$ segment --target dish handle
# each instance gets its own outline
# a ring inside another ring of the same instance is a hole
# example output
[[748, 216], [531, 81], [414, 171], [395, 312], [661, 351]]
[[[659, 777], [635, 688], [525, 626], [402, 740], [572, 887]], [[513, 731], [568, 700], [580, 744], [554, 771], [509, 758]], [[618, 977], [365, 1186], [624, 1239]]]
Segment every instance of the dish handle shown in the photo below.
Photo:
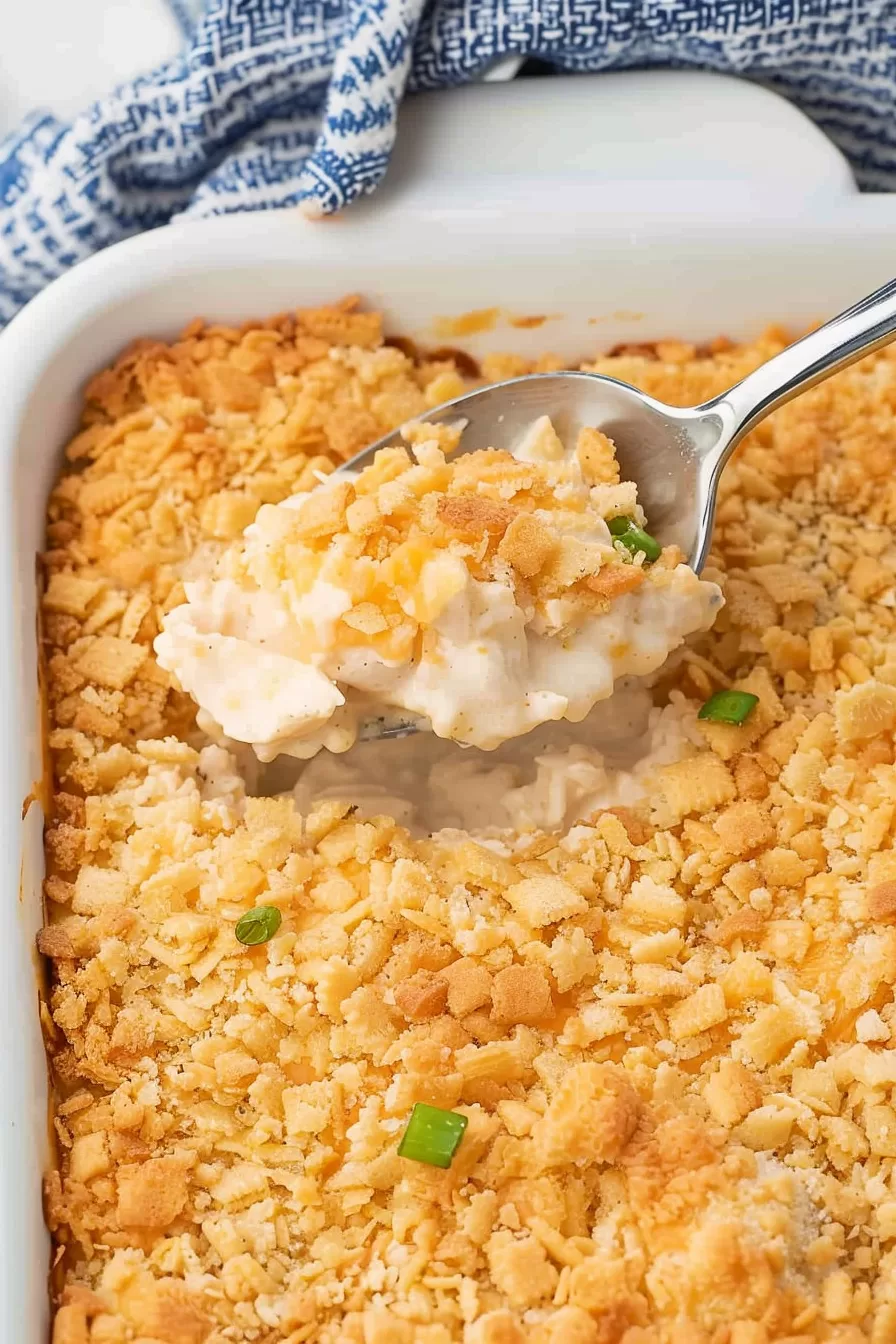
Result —
[[458, 89], [410, 96], [403, 104], [395, 153], [386, 188], [434, 197], [476, 190], [477, 180], [489, 179], [482, 196], [493, 201], [499, 184], [513, 195], [532, 193], [534, 184], [599, 187], [605, 207], [615, 213], [627, 206], [659, 213], [687, 211], [710, 214], [733, 204], [756, 206], [765, 214], [814, 197], [828, 200], [857, 194], [855, 179], [843, 154], [808, 117], [782, 97], [744, 79], [704, 72], [648, 70], [507, 80], [508, 69], [495, 71], [495, 79]]

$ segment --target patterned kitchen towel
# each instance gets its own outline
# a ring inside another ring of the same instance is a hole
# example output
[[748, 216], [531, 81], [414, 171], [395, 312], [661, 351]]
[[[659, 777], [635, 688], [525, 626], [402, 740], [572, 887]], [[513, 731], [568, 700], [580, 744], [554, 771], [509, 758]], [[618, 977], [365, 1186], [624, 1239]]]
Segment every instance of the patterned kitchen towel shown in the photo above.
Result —
[[750, 77], [796, 101], [846, 152], [863, 187], [889, 190], [896, 186], [896, 0], [425, 0], [205, 0], [172, 0], [186, 36], [181, 57], [113, 92], [69, 124], [39, 113], [0, 144], [0, 326], [51, 279], [101, 247], [177, 217], [300, 204], [311, 211], [334, 212], [377, 186], [389, 162], [398, 105], [405, 92], [456, 85], [476, 78], [503, 55], [534, 55], [568, 71], [587, 71], [664, 65], [732, 72]]

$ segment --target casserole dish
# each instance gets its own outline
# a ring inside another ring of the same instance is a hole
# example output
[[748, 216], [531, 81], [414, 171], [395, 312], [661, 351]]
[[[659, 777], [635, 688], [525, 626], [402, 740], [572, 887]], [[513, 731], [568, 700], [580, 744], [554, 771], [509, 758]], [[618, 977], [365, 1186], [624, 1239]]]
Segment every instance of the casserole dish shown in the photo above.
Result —
[[[73, 428], [83, 381], [136, 336], [170, 336], [197, 314], [226, 322], [357, 291], [386, 315], [387, 328], [422, 344], [463, 346], [476, 356], [490, 350], [551, 351], [571, 359], [624, 342], [663, 338], [751, 337], [773, 320], [797, 328], [884, 282], [893, 272], [894, 205], [885, 197], [859, 196], [842, 158], [798, 113], [761, 90], [716, 77], [651, 74], [539, 83], [537, 120], [526, 85], [495, 86], [418, 100], [409, 107], [395, 167], [382, 193], [344, 218], [312, 223], [295, 212], [242, 216], [177, 226], [119, 245], [63, 278], [32, 303], [0, 338], [0, 444], [5, 475], [0, 616], [5, 663], [4, 732], [8, 765], [3, 775], [5, 937], [3, 947], [5, 1002], [0, 1039], [6, 1082], [0, 1102], [0, 1342], [46, 1338], [48, 1246], [40, 1215], [39, 1182], [48, 1157], [46, 1070], [40, 1037], [34, 939], [40, 920], [44, 771], [35, 633], [34, 558], [42, 544], [45, 503], [65, 437]], [[489, 128], [479, 147], [469, 144], [469, 125], [479, 117]]]

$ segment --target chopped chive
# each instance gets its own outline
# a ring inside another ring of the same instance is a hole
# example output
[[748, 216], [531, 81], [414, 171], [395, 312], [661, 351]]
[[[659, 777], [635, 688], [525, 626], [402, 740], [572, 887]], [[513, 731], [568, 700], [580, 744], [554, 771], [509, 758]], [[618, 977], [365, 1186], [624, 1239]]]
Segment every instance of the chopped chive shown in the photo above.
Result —
[[235, 933], [237, 940], [245, 945], [253, 946], [265, 943], [277, 933], [282, 921], [281, 910], [272, 906], [259, 906], [245, 913], [236, 924]]
[[617, 517], [608, 521], [608, 527], [612, 537], [619, 542], [634, 555], [641, 551], [648, 562], [653, 562], [660, 558], [662, 549], [658, 542], [649, 534], [641, 528], [630, 517]]
[[417, 1102], [414, 1107], [408, 1124], [398, 1148], [398, 1155], [416, 1161], [444, 1169], [449, 1168], [468, 1124], [467, 1116]]
[[698, 718], [702, 720], [739, 725], [744, 723], [750, 715], [758, 702], [758, 697], [754, 694], [743, 691], [729, 689], [717, 691], [705, 702], [699, 711]]

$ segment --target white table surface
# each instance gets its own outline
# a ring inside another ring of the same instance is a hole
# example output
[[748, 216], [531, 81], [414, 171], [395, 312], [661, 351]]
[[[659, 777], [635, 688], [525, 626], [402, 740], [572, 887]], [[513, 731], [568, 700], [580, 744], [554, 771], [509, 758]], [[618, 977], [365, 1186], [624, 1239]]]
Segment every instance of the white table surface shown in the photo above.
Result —
[[175, 55], [183, 38], [165, 0], [0, 0], [0, 137], [12, 128], [29, 112], [41, 107], [66, 118], [77, 112], [114, 85]]

